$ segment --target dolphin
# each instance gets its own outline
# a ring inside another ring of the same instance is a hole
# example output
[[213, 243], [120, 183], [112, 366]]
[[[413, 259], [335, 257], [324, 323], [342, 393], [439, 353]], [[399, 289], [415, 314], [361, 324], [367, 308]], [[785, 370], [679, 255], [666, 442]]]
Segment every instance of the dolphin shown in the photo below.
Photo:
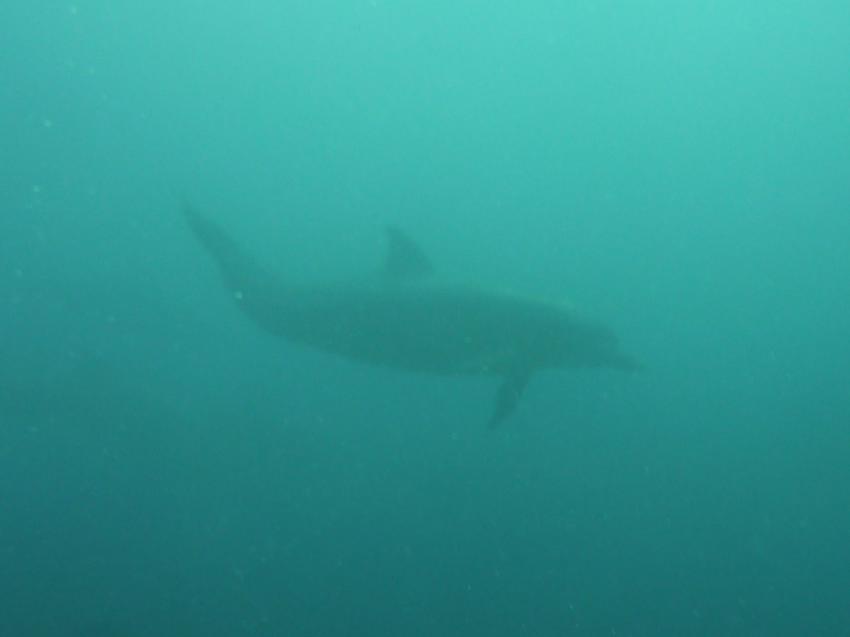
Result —
[[264, 330], [289, 340], [355, 360], [402, 369], [448, 375], [487, 375], [501, 379], [488, 426], [495, 427], [514, 411], [532, 375], [542, 369], [598, 367], [631, 371], [641, 366], [620, 348], [616, 336], [608, 327], [583, 317], [561, 304], [490, 289], [439, 281], [429, 258], [414, 241], [397, 227], [387, 227], [387, 254], [375, 277], [317, 285], [296, 285], [251, 257], [221, 226], [186, 203], [182, 211], [190, 229], [211, 256], [239, 307]]

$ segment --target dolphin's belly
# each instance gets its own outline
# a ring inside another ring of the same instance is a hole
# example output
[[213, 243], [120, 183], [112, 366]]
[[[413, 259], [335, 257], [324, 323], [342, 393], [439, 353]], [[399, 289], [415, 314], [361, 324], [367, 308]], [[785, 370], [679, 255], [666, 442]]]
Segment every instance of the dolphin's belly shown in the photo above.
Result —
[[305, 295], [280, 309], [275, 331], [292, 340], [353, 359], [408, 369], [447, 374], [487, 374], [504, 373], [512, 367], [519, 353], [526, 353], [540, 335], [539, 321], [526, 309], [516, 307], [497, 297], [463, 295], [444, 291], [415, 289], [353, 291], [337, 290]]

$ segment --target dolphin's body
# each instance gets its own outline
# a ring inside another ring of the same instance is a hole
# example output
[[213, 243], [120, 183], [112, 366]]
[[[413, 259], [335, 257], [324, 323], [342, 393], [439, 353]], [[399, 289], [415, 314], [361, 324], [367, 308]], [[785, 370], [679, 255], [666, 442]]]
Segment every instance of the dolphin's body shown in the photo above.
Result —
[[548, 368], [601, 367], [631, 370], [639, 366], [618, 348], [616, 337], [607, 327], [578, 317], [559, 304], [474, 287], [439, 283], [433, 276], [431, 264], [418, 247], [397, 229], [390, 228], [387, 259], [378, 275], [366, 281], [300, 287], [289, 283], [257, 263], [219, 226], [188, 206], [183, 209], [190, 228], [213, 258], [240, 307], [264, 329], [291, 340], [352, 359], [404, 369], [445, 374], [493, 375], [502, 379], [490, 425], [495, 425], [512, 412], [534, 371]]

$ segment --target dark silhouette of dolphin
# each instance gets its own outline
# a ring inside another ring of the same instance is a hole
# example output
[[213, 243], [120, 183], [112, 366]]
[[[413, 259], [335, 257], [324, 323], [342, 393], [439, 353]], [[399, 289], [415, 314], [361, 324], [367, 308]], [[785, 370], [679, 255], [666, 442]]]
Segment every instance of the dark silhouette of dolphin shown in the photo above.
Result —
[[373, 278], [320, 285], [299, 286], [270, 271], [250, 256], [217, 224], [186, 204], [183, 212], [191, 230], [212, 257], [240, 308], [265, 330], [291, 340], [352, 359], [404, 369], [444, 374], [492, 375], [502, 379], [489, 423], [493, 427], [512, 413], [532, 375], [540, 369], [601, 367], [635, 371], [640, 366], [619, 348], [615, 334], [605, 326], [580, 317], [561, 304], [476, 287], [440, 282], [434, 275], [434, 268], [424, 252], [400, 230], [388, 228], [388, 251], [382, 268]]

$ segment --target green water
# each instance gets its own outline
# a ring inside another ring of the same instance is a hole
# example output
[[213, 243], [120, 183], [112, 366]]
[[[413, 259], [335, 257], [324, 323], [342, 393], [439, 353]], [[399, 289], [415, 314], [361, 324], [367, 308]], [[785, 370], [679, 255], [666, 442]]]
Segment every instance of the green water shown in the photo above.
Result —
[[[329, 0], [8, 2], [0, 9], [0, 634], [8, 637], [323, 636], [470, 636], [845, 635], [850, 631], [850, 393], [850, 5], [845, 2], [564, 2]], [[386, 224], [400, 227], [417, 240], [441, 273], [573, 304], [612, 327], [647, 369], [636, 376], [604, 371], [546, 372], [534, 378], [511, 420], [494, 432], [483, 427], [497, 386], [492, 380], [441, 378], [357, 365], [268, 336], [241, 315], [178, 214], [183, 197], [215, 217], [252, 251], [293, 280], [354, 275], [380, 263]]]

